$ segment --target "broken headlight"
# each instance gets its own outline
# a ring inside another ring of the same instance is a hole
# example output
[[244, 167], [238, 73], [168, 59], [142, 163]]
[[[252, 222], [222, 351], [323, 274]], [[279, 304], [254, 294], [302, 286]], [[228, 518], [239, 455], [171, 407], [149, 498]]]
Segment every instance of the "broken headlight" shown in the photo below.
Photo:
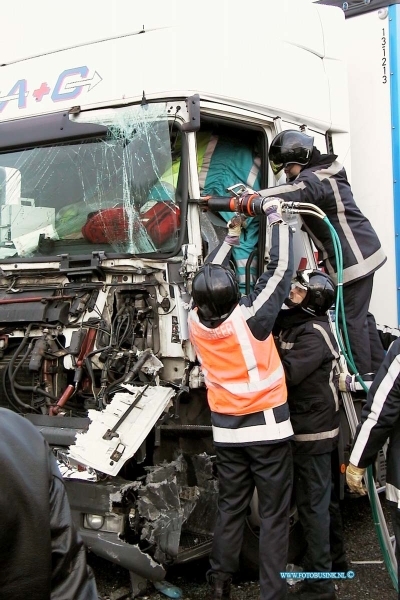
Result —
[[84, 528], [108, 532], [117, 533], [121, 533], [123, 528], [123, 515], [107, 514], [109, 515], [84, 514]]

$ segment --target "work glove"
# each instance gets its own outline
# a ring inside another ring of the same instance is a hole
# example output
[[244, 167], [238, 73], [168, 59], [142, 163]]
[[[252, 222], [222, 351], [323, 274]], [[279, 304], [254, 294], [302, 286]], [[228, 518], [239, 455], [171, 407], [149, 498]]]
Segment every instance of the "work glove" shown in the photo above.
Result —
[[275, 223], [282, 222], [281, 199], [275, 197], [271, 197], [263, 200], [262, 206], [262, 210], [267, 217], [268, 225], [271, 225]]
[[[341, 373], [339, 376], [339, 390], [343, 392], [351, 392], [353, 393], [361, 391], [365, 391], [361, 383], [357, 380], [355, 375]], [[373, 373], [368, 373], [361, 376], [368, 390], [371, 385], [375, 374]]]
[[351, 463], [349, 463], [346, 470], [346, 481], [349, 488], [351, 492], [356, 493], [360, 495], [366, 495], [367, 491], [362, 481], [366, 468], [360, 468], [355, 466]]
[[242, 215], [238, 215], [234, 217], [227, 223], [228, 227], [228, 233], [224, 241], [232, 246], [240, 246], [240, 238], [242, 227], [245, 227], [246, 222], [246, 218]]

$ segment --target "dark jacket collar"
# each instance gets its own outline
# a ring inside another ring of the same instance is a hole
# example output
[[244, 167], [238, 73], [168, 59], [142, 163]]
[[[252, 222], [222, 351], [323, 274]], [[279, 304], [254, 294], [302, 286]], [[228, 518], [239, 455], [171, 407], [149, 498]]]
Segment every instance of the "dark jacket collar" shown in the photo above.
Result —
[[328, 318], [326, 315], [320, 316], [316, 316], [306, 312], [300, 307], [296, 307], [289, 309], [282, 309], [279, 313], [276, 322], [276, 326], [281, 329], [288, 329], [296, 326], [301, 325], [310, 321], [328, 322]]
[[332, 164], [337, 158], [337, 155], [333, 154], [322, 154], [315, 146], [314, 148], [309, 163], [301, 169], [303, 170], [317, 166], [323, 166]]
[[[311, 158], [308, 164], [301, 168], [300, 173], [308, 169], [319, 166], [322, 167], [331, 165], [337, 158], [337, 155], [333, 154], [321, 154], [319, 150], [314, 146]], [[288, 183], [294, 182], [298, 176], [295, 176], [288, 179]]]

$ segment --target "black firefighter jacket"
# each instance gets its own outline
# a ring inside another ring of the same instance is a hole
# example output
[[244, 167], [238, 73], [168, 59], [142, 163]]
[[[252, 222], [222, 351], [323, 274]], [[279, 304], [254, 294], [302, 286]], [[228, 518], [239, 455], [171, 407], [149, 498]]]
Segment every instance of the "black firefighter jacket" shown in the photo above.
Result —
[[326, 316], [316, 317], [297, 307], [280, 311], [274, 330], [275, 339], [285, 371], [291, 423], [294, 431], [293, 452], [301, 454], [320, 454], [330, 452], [336, 447], [339, 433], [339, 404], [337, 386], [337, 346]]
[[26, 419], [4, 408], [0, 409], [0, 600], [97, 600], [96, 586], [91, 572], [87, 567], [84, 547], [74, 528], [63, 482], [54, 457], [43, 437]]
[[351, 463], [361, 468], [365, 468], [373, 462], [378, 452], [389, 438], [387, 454], [386, 498], [400, 507], [400, 337], [391, 346], [368, 392], [367, 401], [362, 410], [361, 421], [357, 428], [355, 439], [350, 458]]
[[[342, 246], [344, 271], [343, 282], [345, 284], [367, 276], [375, 271], [384, 264], [386, 258], [376, 233], [368, 219], [363, 215], [355, 203], [344, 167], [337, 161], [335, 155], [321, 155], [315, 147], [310, 162], [300, 173], [295, 180], [287, 184], [259, 191], [263, 197], [275, 196], [289, 202], [305, 202], [314, 204], [324, 211], [339, 237]], [[314, 242], [319, 251], [320, 259], [324, 261], [325, 267], [333, 279], [337, 282], [336, 273], [337, 269], [333, 244], [329, 228], [321, 219], [311, 216], [303, 215], [304, 227]]]

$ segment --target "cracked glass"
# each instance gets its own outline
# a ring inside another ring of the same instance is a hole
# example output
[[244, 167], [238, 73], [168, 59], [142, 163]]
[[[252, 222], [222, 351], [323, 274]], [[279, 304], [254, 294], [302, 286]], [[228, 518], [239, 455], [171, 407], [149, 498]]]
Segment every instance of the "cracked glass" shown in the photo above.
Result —
[[108, 132], [104, 138], [91, 138], [0, 154], [0, 258], [39, 256], [52, 256], [62, 254], [90, 254], [96, 250], [137, 255], [172, 252], [176, 245], [180, 223], [180, 213], [175, 196], [180, 160], [179, 151], [180, 145], [175, 132], [171, 143], [171, 123], [168, 119], [166, 105], [162, 103], [92, 111], [70, 118], [77, 122], [90, 122], [107, 126]]

